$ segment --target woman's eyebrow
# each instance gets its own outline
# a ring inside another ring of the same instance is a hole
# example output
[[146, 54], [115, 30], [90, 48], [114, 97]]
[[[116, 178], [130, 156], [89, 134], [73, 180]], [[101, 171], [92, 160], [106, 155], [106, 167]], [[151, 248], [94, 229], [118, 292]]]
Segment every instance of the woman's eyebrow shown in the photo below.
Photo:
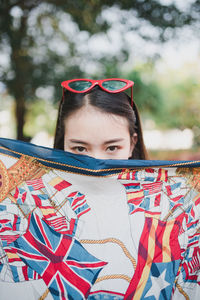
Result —
[[110, 144], [123, 141], [125, 139], [123, 138], [117, 138], [115, 139], [109, 140], [103, 143], [106, 144]]
[[70, 142], [75, 143], [86, 145], [88, 145], [88, 143], [77, 139], [69, 139]]

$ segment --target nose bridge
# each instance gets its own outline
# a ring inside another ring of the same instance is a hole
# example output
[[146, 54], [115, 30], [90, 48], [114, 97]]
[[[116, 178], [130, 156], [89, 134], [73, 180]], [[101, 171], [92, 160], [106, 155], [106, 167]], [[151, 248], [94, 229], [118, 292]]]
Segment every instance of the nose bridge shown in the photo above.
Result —
[[94, 158], [99, 159], [103, 159], [103, 151], [101, 149], [95, 148], [96, 149], [92, 149], [90, 155]]
[[95, 85], [99, 85], [99, 81], [97, 80], [95, 80], [93, 84], [95, 87]]

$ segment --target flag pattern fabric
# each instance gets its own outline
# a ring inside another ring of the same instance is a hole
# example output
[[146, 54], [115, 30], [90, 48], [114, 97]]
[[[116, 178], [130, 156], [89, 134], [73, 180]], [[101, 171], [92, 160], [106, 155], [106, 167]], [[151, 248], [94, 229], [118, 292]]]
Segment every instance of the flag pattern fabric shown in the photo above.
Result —
[[98, 274], [106, 263], [97, 259], [86, 251], [79, 242], [68, 235], [59, 234], [59, 233], [55, 231], [36, 215], [32, 214], [30, 217], [29, 228], [26, 233], [11, 244], [9, 245], [29, 267], [40, 275], [48, 287], [54, 299], [63, 299], [67, 298], [72, 299], [82, 299], [88, 296], [91, 286], [95, 281]]
[[198, 300], [200, 293], [200, 162], [118, 161], [101, 161], [83, 156], [77, 156], [63, 151], [50, 149], [12, 140], [0, 139], [0, 299], [5, 300], [15, 299], [32, 300], [98, 299], [119, 300], [124, 299], [171, 300]]

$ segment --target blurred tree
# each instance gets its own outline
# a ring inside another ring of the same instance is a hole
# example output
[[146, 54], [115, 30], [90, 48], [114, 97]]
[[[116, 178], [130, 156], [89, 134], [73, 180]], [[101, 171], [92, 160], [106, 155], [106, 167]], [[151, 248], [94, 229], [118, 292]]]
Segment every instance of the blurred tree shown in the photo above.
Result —
[[154, 117], [155, 118], [160, 112], [160, 108], [162, 107], [163, 103], [163, 97], [162, 97], [160, 88], [155, 80], [152, 79], [147, 82], [145, 82], [145, 80], [141, 78], [141, 73], [138, 71], [134, 71], [127, 74], [126, 77], [127, 78], [134, 81], [135, 85], [134, 86], [134, 95], [137, 95], [134, 99], [139, 109], [145, 113], [153, 113]]
[[167, 127], [183, 129], [186, 128], [194, 129], [196, 127], [200, 128], [200, 86], [198, 78], [194, 77], [188, 77], [180, 81], [172, 83], [163, 87], [164, 93], [163, 91], [164, 98], [161, 115], [159, 122], [161, 124], [162, 121]]
[[[35, 98], [35, 94], [40, 86], [57, 86], [61, 79], [69, 77], [82, 76], [83, 72], [81, 68], [85, 59], [80, 57], [80, 54], [77, 49], [77, 42], [83, 47], [87, 36], [103, 31], [105, 32], [110, 26], [109, 20], [104, 19], [102, 12], [109, 7], [116, 6], [123, 12], [121, 20], [121, 24], [126, 23], [127, 29], [131, 31], [135, 30], [144, 38], [148, 38], [148, 34], [140, 30], [140, 23], [126, 22], [136, 18], [158, 28], [157, 39], [164, 40], [171, 37], [171, 31], [168, 29], [172, 29], [186, 25], [197, 24], [200, 8], [200, 0], [192, 1], [187, 9], [181, 9], [173, 4], [167, 5], [162, 4], [162, 1], [150, 0], [129, 0], [119, 1], [113, 0], [107, 1], [101, 0], [67, 0], [0, 0], [0, 49], [7, 61], [2, 64], [0, 70], [0, 80], [4, 83], [10, 94], [14, 97], [16, 104], [17, 134], [17, 139], [25, 139], [23, 129], [25, 120], [26, 102]], [[83, 33], [82, 38], [79, 42], [76, 39], [80, 29]]]

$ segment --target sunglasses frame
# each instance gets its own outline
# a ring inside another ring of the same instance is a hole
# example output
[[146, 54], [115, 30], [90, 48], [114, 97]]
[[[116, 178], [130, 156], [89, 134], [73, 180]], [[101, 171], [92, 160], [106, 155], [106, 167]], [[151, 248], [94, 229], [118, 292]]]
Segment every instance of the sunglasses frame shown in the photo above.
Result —
[[[64, 95], [64, 88], [74, 93], [85, 93], [91, 90], [94, 86], [98, 85], [101, 89], [109, 93], [118, 93], [123, 91], [129, 88], [131, 88], [131, 105], [133, 108], [133, 87], [134, 83], [133, 81], [119, 78], [111, 78], [98, 80], [86, 79], [80, 78], [82, 79], [73, 79], [65, 81], [62, 82], [61, 85], [63, 89], [63, 97]], [[108, 81], [118, 81], [125, 82], [126, 84], [125, 86], [121, 88], [114, 91], [111, 91], [103, 87], [103, 83]], [[89, 81], [92, 85], [88, 88], [82, 91], [78, 91], [71, 88], [70, 88], [69, 84], [76, 81]]]

